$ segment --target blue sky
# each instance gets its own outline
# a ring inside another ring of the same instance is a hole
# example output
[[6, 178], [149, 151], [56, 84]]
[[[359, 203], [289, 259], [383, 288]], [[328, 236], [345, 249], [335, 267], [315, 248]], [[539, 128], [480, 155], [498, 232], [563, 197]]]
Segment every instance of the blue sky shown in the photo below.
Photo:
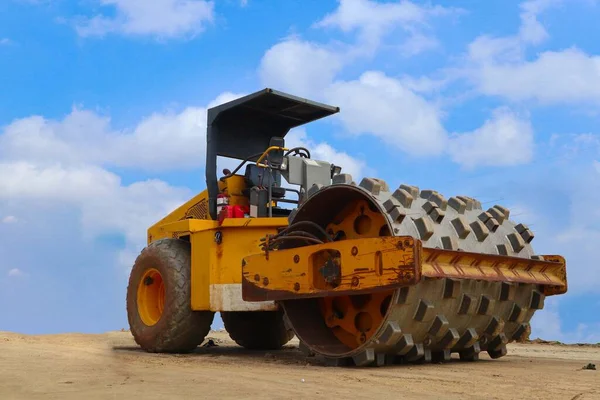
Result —
[[530, 225], [536, 236], [532, 244], [538, 254], [562, 254], [568, 258], [569, 294], [547, 300], [545, 310], [534, 316], [533, 335], [555, 340], [600, 342], [600, 275], [595, 250], [600, 239], [600, 36], [600, 5], [595, 0], [463, 1], [282, 1], [122, 0], [8, 0], [0, 3], [0, 280], [0, 329], [29, 333], [100, 332], [126, 327], [125, 288], [132, 261], [144, 245], [147, 226], [204, 187], [205, 108], [267, 86], [342, 107], [340, 114], [291, 133], [290, 140], [311, 146], [316, 157], [336, 162], [358, 179], [366, 175], [384, 178], [392, 187], [407, 183], [445, 194], [478, 197], [487, 207], [498, 203], [512, 209], [512, 218]]

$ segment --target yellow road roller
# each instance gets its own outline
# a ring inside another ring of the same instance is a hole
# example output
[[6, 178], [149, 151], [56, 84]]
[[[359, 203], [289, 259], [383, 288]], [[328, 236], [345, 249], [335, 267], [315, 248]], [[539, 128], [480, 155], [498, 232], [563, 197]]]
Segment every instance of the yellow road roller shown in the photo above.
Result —
[[[206, 189], [148, 228], [147, 246], [141, 251], [132, 268], [127, 291], [127, 310], [130, 330], [138, 345], [148, 352], [184, 353], [193, 351], [208, 335], [216, 311], [221, 314], [225, 328], [234, 341], [247, 349], [266, 350], [280, 349], [296, 335], [303, 351], [323, 358], [330, 365], [380, 366], [401, 363], [441, 362], [450, 360], [454, 352], [464, 361], [476, 361], [483, 350], [494, 360], [507, 354], [506, 343], [527, 339], [533, 314], [544, 307], [544, 297], [567, 293], [566, 261], [559, 255], [536, 255], [532, 248], [533, 233], [526, 225], [510, 220], [510, 210], [498, 204], [484, 210], [479, 200], [461, 194], [447, 198], [437, 191], [403, 183], [392, 188], [382, 179], [365, 178], [357, 182], [338, 165], [311, 157], [310, 148], [285, 146], [285, 136], [291, 129], [339, 113], [340, 109], [268, 88], [207, 110]], [[217, 173], [217, 156], [240, 161], [236, 168]]]

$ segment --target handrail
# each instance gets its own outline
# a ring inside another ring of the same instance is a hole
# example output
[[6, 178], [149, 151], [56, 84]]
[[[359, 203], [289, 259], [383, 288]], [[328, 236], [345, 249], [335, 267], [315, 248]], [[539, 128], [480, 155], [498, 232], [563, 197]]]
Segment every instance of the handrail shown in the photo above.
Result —
[[256, 162], [256, 165], [263, 168], [267, 168], [268, 167], [266, 164], [262, 164], [261, 161], [267, 157], [268, 153], [274, 150], [281, 150], [285, 151], [289, 150], [288, 148], [276, 146], [272, 146], [268, 148]]

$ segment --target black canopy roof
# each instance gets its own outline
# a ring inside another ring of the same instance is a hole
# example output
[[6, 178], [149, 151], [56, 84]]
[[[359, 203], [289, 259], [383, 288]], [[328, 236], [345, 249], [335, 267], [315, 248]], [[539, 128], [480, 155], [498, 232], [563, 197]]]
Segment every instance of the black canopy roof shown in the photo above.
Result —
[[301, 98], [271, 89], [268, 88], [212, 108], [208, 109], [207, 143], [208, 157], [222, 156], [239, 159], [244, 159], [254, 154], [262, 152], [268, 148], [271, 137], [284, 137], [291, 129], [339, 112], [339, 108]]

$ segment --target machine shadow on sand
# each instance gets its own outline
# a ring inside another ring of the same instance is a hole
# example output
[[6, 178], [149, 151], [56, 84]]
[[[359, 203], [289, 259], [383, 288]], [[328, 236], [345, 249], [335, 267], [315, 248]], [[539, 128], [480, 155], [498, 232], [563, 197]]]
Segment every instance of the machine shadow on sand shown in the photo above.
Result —
[[[193, 360], [200, 360], [206, 358], [226, 358], [234, 361], [238, 358], [248, 361], [255, 361], [258, 363], [269, 363], [291, 365], [298, 365], [316, 367], [334, 367], [324, 357], [318, 356], [307, 356], [295, 345], [287, 345], [278, 350], [267, 351], [263, 350], [252, 350], [229, 343], [206, 346], [207, 347], [200, 346], [190, 353], [184, 354], [155, 354], [160, 356], [161, 360], [170, 359], [181, 361], [182, 359]], [[134, 354], [142, 357], [155, 356], [134, 345], [113, 345], [111, 348], [114, 353], [121, 354]], [[385, 368], [398, 368], [402, 369], [418, 367], [418, 364], [406, 362], [400, 362], [392, 365], [382, 366]], [[460, 359], [456, 356], [449, 361], [437, 363], [433, 363], [433, 365], [442, 365], [447, 364], [447, 366], [461, 363]], [[352, 369], [359, 368], [355, 365], [350, 364], [338, 366]], [[477, 362], [485, 364], [492, 360], [481, 359]]]

